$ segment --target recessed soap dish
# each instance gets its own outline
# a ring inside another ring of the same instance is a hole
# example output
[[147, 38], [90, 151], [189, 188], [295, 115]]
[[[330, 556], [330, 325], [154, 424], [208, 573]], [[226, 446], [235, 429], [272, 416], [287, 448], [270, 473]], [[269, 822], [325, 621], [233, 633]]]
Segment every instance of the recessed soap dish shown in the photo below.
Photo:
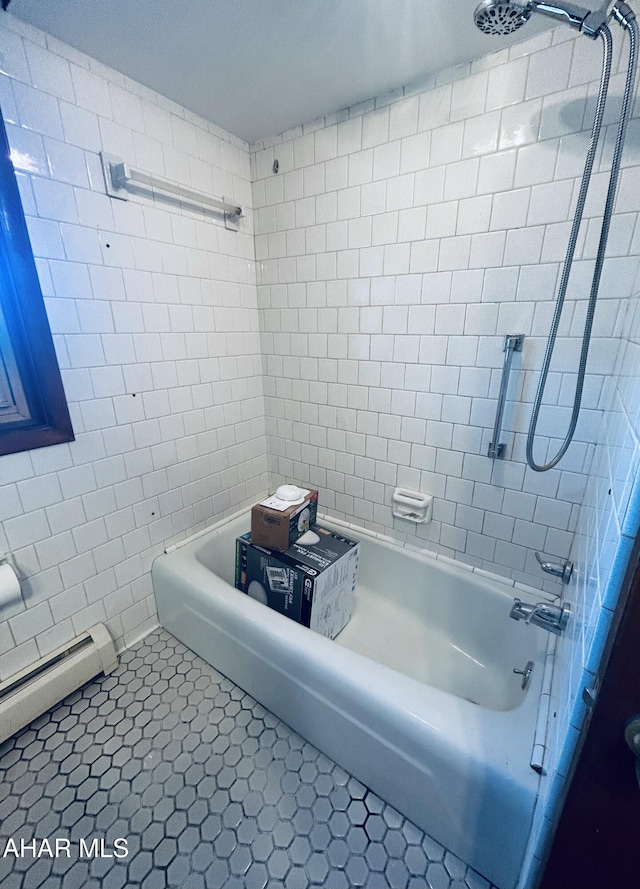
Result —
[[434, 496], [402, 488], [396, 488], [392, 496], [392, 512], [393, 516], [411, 521], [417, 523], [426, 523], [432, 520], [433, 500]]

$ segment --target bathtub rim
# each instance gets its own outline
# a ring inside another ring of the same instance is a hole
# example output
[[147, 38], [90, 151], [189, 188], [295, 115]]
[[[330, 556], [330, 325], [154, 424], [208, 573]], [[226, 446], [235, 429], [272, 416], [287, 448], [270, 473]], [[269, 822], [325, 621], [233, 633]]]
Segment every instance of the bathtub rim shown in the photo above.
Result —
[[[328, 513], [317, 513], [317, 522], [334, 528], [339, 532], [351, 532], [359, 536], [365, 536], [371, 540], [390, 546], [404, 549], [421, 559], [434, 559], [442, 566], [447, 565], [453, 568], [473, 573], [476, 577], [515, 590], [531, 597], [553, 602], [561, 598], [561, 594], [553, 594], [505, 576], [431, 550], [426, 547], [419, 547], [406, 541], [395, 538], [337, 518]], [[164, 547], [163, 554], [169, 554], [186, 546], [211, 533], [217, 532], [223, 526], [250, 512], [251, 505], [243, 507], [184, 538]]]

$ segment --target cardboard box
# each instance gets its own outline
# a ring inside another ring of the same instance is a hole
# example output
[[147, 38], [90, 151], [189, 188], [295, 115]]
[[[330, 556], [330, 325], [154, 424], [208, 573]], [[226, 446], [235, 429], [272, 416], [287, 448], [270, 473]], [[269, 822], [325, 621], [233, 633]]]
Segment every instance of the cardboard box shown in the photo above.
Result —
[[253, 543], [249, 532], [236, 540], [235, 588], [303, 625], [330, 638], [334, 638], [348, 622], [353, 612], [359, 553], [359, 542], [316, 525], [311, 529], [319, 539], [317, 543], [303, 545], [295, 543], [285, 552], [277, 552]]
[[279, 499], [275, 494], [252, 507], [251, 528], [252, 542], [272, 550], [284, 552], [316, 522], [318, 501], [318, 490], [300, 489], [303, 497], [301, 502], [293, 503]]

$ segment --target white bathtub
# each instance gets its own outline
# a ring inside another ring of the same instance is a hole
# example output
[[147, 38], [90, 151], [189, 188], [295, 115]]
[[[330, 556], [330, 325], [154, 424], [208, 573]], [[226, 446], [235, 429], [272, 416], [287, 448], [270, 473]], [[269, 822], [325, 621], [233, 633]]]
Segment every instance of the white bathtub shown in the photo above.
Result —
[[[362, 541], [354, 617], [334, 642], [310, 631], [234, 589], [235, 537], [249, 529], [249, 513], [225, 522], [153, 562], [152, 576], [161, 625], [420, 827], [502, 889], [514, 889], [529, 835], [539, 775], [529, 766], [548, 635], [543, 631], [508, 618], [515, 589], [466, 570], [391, 544], [364, 533], [347, 532]], [[523, 692], [513, 668], [523, 669], [529, 659], [535, 664], [529, 687]]]

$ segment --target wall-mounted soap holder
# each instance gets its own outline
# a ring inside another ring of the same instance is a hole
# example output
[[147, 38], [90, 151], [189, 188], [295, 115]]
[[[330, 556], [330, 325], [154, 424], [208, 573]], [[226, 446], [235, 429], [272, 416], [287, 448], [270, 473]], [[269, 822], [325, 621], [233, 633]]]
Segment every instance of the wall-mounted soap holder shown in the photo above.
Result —
[[432, 520], [433, 500], [434, 496], [402, 488], [396, 488], [392, 496], [392, 512], [393, 516], [411, 521], [417, 523], [426, 523]]

